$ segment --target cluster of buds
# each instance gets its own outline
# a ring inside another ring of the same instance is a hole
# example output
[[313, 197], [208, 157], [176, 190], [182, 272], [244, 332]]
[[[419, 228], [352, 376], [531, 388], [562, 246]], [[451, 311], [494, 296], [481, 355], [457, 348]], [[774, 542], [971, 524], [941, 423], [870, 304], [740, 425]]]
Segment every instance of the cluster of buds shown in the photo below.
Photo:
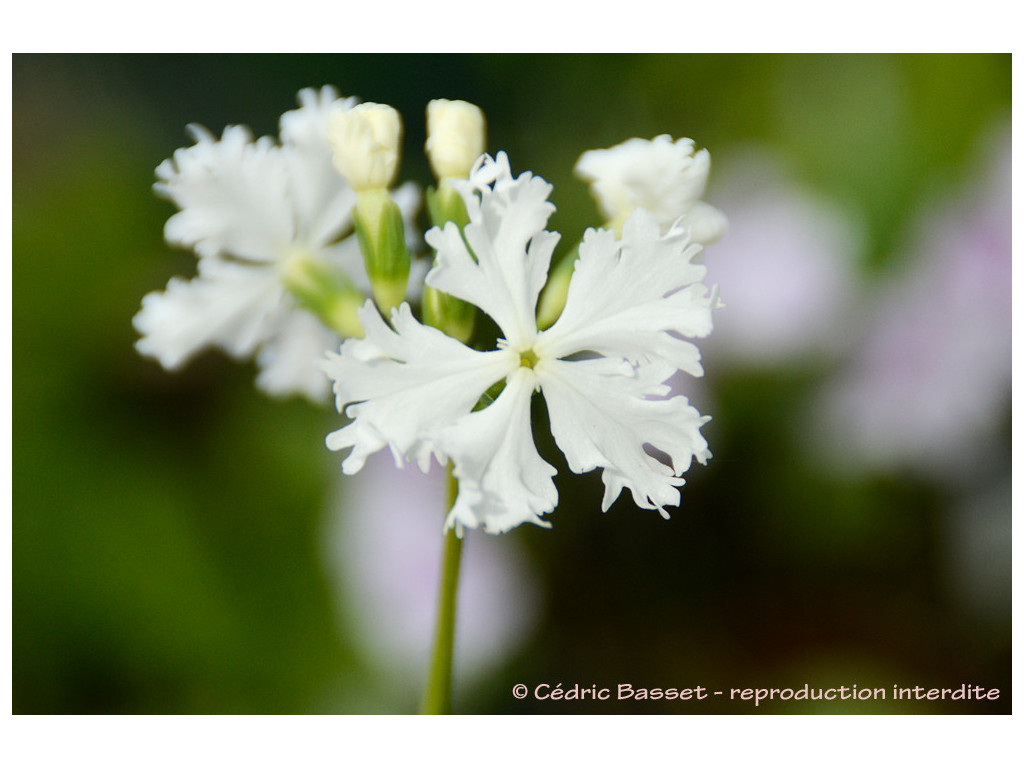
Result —
[[[410, 271], [410, 255], [406, 243], [402, 212], [389, 193], [398, 171], [402, 134], [402, 122], [399, 113], [390, 106], [365, 102], [347, 111], [335, 111], [328, 123], [328, 140], [332, 148], [334, 166], [356, 193], [355, 228], [376, 303], [385, 317], [405, 299]], [[474, 163], [485, 151], [485, 119], [480, 108], [467, 102], [438, 99], [428, 103], [426, 153], [437, 179], [437, 187], [427, 191], [427, 207], [433, 224], [439, 226], [451, 220], [463, 227], [468, 221], [465, 203], [450, 181], [468, 177]], [[465, 342], [472, 334], [474, 319], [472, 306], [427, 286], [423, 294], [424, 315], [428, 323]]]

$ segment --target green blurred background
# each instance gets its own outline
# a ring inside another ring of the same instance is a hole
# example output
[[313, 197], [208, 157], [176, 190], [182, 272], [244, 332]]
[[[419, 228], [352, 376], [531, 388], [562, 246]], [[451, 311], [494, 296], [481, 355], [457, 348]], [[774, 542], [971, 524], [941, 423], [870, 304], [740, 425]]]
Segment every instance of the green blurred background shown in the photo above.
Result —
[[[13, 703], [18, 713], [273, 713], [414, 711], [419, 681], [384, 685], [388, 666], [369, 660], [338, 613], [339, 587], [324, 565], [324, 519], [339, 483], [338, 458], [323, 448], [323, 435], [340, 424], [337, 414], [299, 400], [272, 402], [253, 388], [253, 368], [210, 352], [174, 375], [135, 353], [132, 319], [144, 294], [194, 270], [194, 256], [165, 246], [161, 227], [174, 208], [152, 195], [153, 169], [187, 140], [183, 127], [195, 121], [215, 131], [237, 122], [271, 136], [301, 87], [335, 84], [343, 93], [396, 106], [407, 123], [401, 178], [432, 183], [423, 153], [425, 103], [433, 97], [461, 98], [480, 104], [489, 118], [489, 149], [508, 151], [514, 171], [531, 170], [555, 184], [553, 228], [567, 239], [599, 221], [585, 186], [571, 175], [580, 152], [658, 133], [693, 137], [724, 168], [748, 145], [769, 147], [802, 186], [852, 212], [863, 238], [855, 272], [867, 298], [884, 286], [923, 202], [963, 179], [991, 125], [1010, 116], [1009, 55], [762, 56], [716, 55], [15, 55], [13, 62], [14, 427], [13, 486]], [[762, 706], [757, 712], [1010, 712], [1009, 494], [999, 503], [988, 546], [972, 559], [956, 546], [973, 535], [949, 524], [951, 512], [1009, 479], [1009, 395], [1001, 403], [985, 472], [954, 485], [893, 465], [849, 475], [817, 465], [797, 428], [814, 393], [843, 367], [828, 356], [769, 366], [715, 368], [710, 353], [703, 408], [714, 417], [705, 431], [716, 458], [688, 473], [682, 507], [668, 523], [621, 500], [601, 516], [599, 479], [558, 473], [561, 504], [550, 531], [522, 528], [511, 532], [538, 586], [533, 634], [471, 686], [456, 684], [455, 709], [462, 712], [754, 712], [741, 702], [542, 702], [510, 696], [513, 683], [690, 687], [976, 685], [1003, 689], [996, 703], [874, 702]], [[965, 571], [992, 599], [982, 606], [960, 587]], [[714, 170], [707, 199], [717, 202]]]

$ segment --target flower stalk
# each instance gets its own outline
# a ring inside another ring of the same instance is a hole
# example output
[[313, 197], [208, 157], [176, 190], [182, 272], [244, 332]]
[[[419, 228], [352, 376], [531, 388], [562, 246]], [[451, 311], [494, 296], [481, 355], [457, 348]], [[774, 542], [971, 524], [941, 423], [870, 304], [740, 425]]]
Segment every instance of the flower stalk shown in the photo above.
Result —
[[[461, 562], [462, 540], [454, 528], [447, 531], [445, 536], [440, 578], [434, 639], [427, 684], [421, 707], [421, 714], [448, 714], [451, 710], [451, 687], [456, 618], [458, 582]], [[452, 467], [449, 463], [447, 475], [448, 496], [446, 510], [451, 508], [458, 495], [458, 482], [452, 473]]]

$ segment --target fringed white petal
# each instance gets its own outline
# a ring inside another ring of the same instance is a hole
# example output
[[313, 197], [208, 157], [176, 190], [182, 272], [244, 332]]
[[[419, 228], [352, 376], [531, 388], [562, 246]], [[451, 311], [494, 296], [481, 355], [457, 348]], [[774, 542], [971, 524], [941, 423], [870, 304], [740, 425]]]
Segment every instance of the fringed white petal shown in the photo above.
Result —
[[638, 209], [625, 223], [622, 240], [617, 242], [612, 232], [604, 230], [588, 230], [582, 243], [563, 312], [555, 324], [539, 336], [535, 349], [540, 356], [559, 358], [585, 351], [624, 358], [637, 364], [660, 358], [693, 375], [702, 375], [697, 347], [681, 337], [704, 337], [711, 331], [712, 297], [700, 281], [706, 268], [692, 262], [701, 247], [689, 243], [684, 230], [672, 230], [663, 237], [651, 213]]
[[[642, 508], [657, 509], [666, 517], [665, 507], [678, 505], [680, 497], [678, 489], [685, 482], [680, 476], [689, 468], [692, 457], [703, 463], [712, 455], [698, 429], [710, 419], [702, 416], [681, 396], [660, 400], [668, 391], [663, 381], [673, 372], [670, 366], [659, 362], [636, 368], [621, 360], [595, 359], [578, 361], [544, 360], [535, 367], [548, 408], [552, 433], [573, 472], [582, 473], [601, 467], [606, 490], [601, 508], [606, 511], [626, 486], [631, 490], [635, 504]], [[644, 449], [648, 445], [669, 458], [671, 466], [657, 460]]]
[[[528, 348], [536, 335], [535, 313], [537, 298], [546, 281], [551, 256], [559, 235], [543, 230], [555, 208], [547, 199], [552, 187], [542, 179], [527, 172], [512, 180], [506, 159], [501, 154], [499, 163], [487, 157], [476, 174], [489, 178], [493, 170], [493, 187], [484, 186], [480, 200], [467, 194], [470, 222], [461, 233], [455, 223], [449, 223], [442, 229], [431, 229], [426, 236], [427, 242], [437, 250], [436, 265], [427, 276], [427, 283], [437, 289], [472, 303], [488, 314], [498, 324], [510, 346], [517, 349]], [[477, 183], [471, 179], [468, 189]]]
[[512, 181], [511, 169], [507, 153], [500, 152], [495, 156], [484, 153], [474, 162], [468, 180], [452, 179], [448, 180], [462, 195], [469, 210], [478, 205], [478, 196], [486, 190], [490, 190], [496, 186], [499, 187]]
[[358, 103], [354, 98], [341, 99], [334, 88], [328, 86], [319, 91], [309, 88], [298, 92], [300, 108], [285, 113], [280, 119], [280, 134], [282, 149], [288, 168], [291, 202], [296, 218], [297, 229], [296, 240], [301, 244], [312, 249], [320, 248], [332, 242], [352, 227], [352, 209], [356, 201], [355, 193], [341, 175], [333, 169], [331, 149], [327, 140], [327, 122], [330, 114], [338, 110], [347, 111]]
[[463, 528], [482, 528], [489, 533], [501, 533], [524, 523], [550, 527], [541, 515], [553, 510], [559, 497], [552, 479], [556, 470], [541, 458], [535, 446], [531, 427], [530, 402], [537, 380], [529, 369], [520, 367], [509, 378], [505, 388], [495, 402], [483, 409], [463, 417], [457, 424], [441, 433], [440, 442], [454, 462], [454, 474], [459, 482], [459, 494], [446, 522], [446, 528], [455, 527], [460, 534]]
[[193, 125], [188, 128], [196, 142], [192, 147], [179, 149], [155, 170], [159, 181], [153, 186], [157, 193], [172, 200], [181, 210], [170, 218], [164, 228], [168, 243], [194, 249], [199, 256], [208, 257], [226, 254], [251, 261], [271, 261], [278, 257], [293, 241], [295, 233], [294, 215], [288, 197], [288, 167], [280, 148], [267, 136], [254, 142], [248, 129], [237, 125], [226, 128], [219, 140], [203, 128]]
[[337, 408], [352, 419], [352, 423], [333, 433], [327, 441], [331, 450], [354, 449], [342, 466], [346, 474], [357, 472], [369, 454], [389, 443], [397, 463], [414, 460], [425, 472], [433, 455], [443, 458], [433, 440], [438, 430], [470, 412], [484, 392], [494, 383], [504, 378], [518, 363], [518, 356], [507, 349], [485, 353], [475, 351], [437, 330], [416, 321], [405, 302], [392, 313], [393, 330], [383, 321], [373, 303], [368, 301], [359, 314], [365, 333], [364, 339], [349, 339], [342, 345], [340, 354], [329, 353], [324, 369], [333, 381]]
[[264, 344], [257, 357], [257, 365], [261, 370], [256, 380], [257, 387], [268, 394], [279, 397], [301, 394], [315, 403], [325, 402], [330, 392], [330, 383], [322, 367], [321, 363], [327, 351], [339, 348], [340, 337], [325, 327], [314, 317], [304, 310], [295, 308], [283, 316], [275, 336]]
[[143, 298], [141, 311], [134, 317], [133, 324], [142, 336], [135, 344], [141, 354], [155, 358], [168, 370], [177, 369], [192, 356], [207, 347], [218, 347], [238, 358], [250, 356], [258, 346], [274, 333], [284, 310], [284, 292], [272, 268], [237, 264], [216, 259], [203, 259], [199, 265], [199, 275], [191, 280], [172, 278], [163, 292], [153, 292]]

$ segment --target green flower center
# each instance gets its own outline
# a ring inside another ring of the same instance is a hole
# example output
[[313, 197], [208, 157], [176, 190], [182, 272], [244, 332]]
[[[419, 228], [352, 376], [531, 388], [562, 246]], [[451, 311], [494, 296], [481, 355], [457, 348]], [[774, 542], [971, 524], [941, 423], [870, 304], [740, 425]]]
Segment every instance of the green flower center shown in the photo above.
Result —
[[520, 366], [532, 369], [534, 368], [538, 361], [538, 357], [531, 349], [520, 353]]

